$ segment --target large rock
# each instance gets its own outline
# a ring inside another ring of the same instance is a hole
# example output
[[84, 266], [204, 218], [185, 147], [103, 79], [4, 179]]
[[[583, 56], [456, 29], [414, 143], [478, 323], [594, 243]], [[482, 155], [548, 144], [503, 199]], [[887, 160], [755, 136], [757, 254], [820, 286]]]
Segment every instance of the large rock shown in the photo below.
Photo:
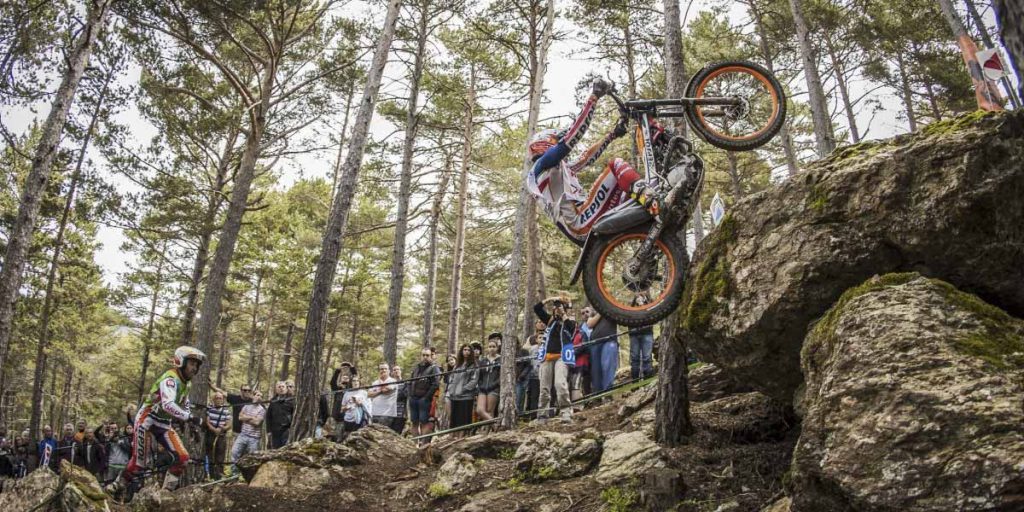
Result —
[[335, 476], [330, 469], [323, 467], [310, 467], [297, 465], [290, 462], [279, 460], [271, 460], [261, 465], [249, 483], [250, 487], [296, 489], [302, 491], [319, 491], [334, 482]]
[[54, 497], [60, 486], [60, 477], [48, 469], [42, 468], [31, 473], [22, 479], [14, 480], [7, 480], [3, 482], [3, 491], [0, 495], [0, 510], [6, 511], [23, 510], [29, 510]]
[[435, 480], [430, 489], [431, 493], [446, 495], [456, 490], [463, 490], [471, 486], [478, 473], [474, 457], [465, 453], [457, 453], [448, 457], [438, 470]]
[[606, 485], [631, 479], [635, 479], [645, 472], [651, 469], [665, 467], [665, 462], [661, 447], [654, 442], [647, 434], [641, 431], [632, 431], [614, 435], [605, 440], [602, 455], [595, 476], [598, 482]]
[[917, 134], [843, 148], [781, 184], [736, 203], [715, 231], [700, 244], [690, 268], [680, 316], [682, 326], [695, 334], [691, 347], [704, 360], [717, 364], [733, 376], [782, 401], [789, 401], [802, 380], [798, 356], [810, 322], [823, 314], [845, 290], [877, 274], [910, 270], [943, 279], [1018, 316], [1024, 316], [1024, 176], [1024, 113], [994, 114], [977, 113], [930, 125]]
[[844, 294], [836, 306], [815, 325], [804, 346], [802, 365], [807, 380], [802, 399], [803, 419], [801, 436], [794, 453], [791, 489], [793, 511], [927, 511], [1024, 510], [1024, 412], [1020, 403], [1024, 394], [1024, 322], [941, 281], [922, 278], [915, 274], [893, 274], [874, 279]]
[[731, 395], [753, 391], [750, 386], [739, 383], [736, 379], [722, 371], [716, 364], [705, 363], [689, 371], [689, 397], [692, 402], [708, 402]]
[[261, 466], [270, 461], [286, 462], [291, 466], [317, 469], [335, 466], [353, 466], [359, 464], [373, 464], [383, 461], [404, 459], [415, 455], [417, 451], [415, 444], [407, 438], [395, 434], [391, 429], [377, 425], [370, 425], [350, 434], [341, 444], [324, 439], [307, 438], [278, 449], [262, 451], [249, 454], [240, 459], [237, 465], [243, 477], [248, 481], [252, 481]]
[[584, 475], [596, 466], [601, 457], [603, 438], [593, 428], [570, 434], [545, 431], [537, 432], [519, 446], [515, 454], [516, 468], [523, 476], [524, 480], [532, 482], [572, 478]]
[[445, 448], [443, 456], [446, 459], [454, 455], [467, 454], [477, 458], [502, 459], [511, 459], [520, 445], [534, 434], [515, 430], [503, 430], [505, 431], [483, 433], [459, 441]]
[[628, 417], [641, 409], [654, 402], [657, 392], [657, 382], [652, 382], [634, 390], [628, 395], [618, 410], [618, 417], [623, 418]]

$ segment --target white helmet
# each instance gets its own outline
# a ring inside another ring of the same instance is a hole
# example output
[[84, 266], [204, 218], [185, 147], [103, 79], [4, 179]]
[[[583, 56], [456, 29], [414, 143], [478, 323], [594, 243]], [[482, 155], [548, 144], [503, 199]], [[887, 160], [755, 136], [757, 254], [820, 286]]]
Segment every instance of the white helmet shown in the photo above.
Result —
[[197, 360], [201, 364], [205, 363], [206, 359], [206, 355], [201, 351], [193, 347], [185, 345], [177, 348], [174, 353], [173, 363], [178, 369], [184, 367], [186, 360], [190, 358]]
[[560, 131], [553, 129], [546, 129], [537, 132], [530, 141], [528, 147], [530, 153], [531, 161], [535, 161], [541, 157], [547, 150], [557, 144], [561, 136]]

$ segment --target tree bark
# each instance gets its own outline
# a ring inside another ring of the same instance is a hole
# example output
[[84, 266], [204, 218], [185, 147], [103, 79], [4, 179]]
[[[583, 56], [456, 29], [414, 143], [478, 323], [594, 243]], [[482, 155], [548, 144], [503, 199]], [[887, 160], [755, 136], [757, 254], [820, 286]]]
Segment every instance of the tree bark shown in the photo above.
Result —
[[734, 200], [737, 201], [743, 197], [743, 194], [741, 186], [741, 179], [738, 166], [738, 157], [736, 153], [731, 151], [726, 151], [726, 154], [728, 165], [727, 171], [730, 177], [730, 178]]
[[396, 363], [397, 349], [397, 333], [399, 325], [405, 274], [405, 248], [407, 232], [413, 168], [413, 156], [419, 115], [417, 111], [420, 82], [423, 73], [425, 49], [427, 41], [428, 31], [427, 25], [429, 13], [428, 2], [420, 2], [420, 16], [417, 28], [417, 44], [410, 86], [403, 146], [402, 164], [392, 253], [391, 276], [385, 325], [383, 350], [385, 361], [392, 366]]
[[907, 116], [910, 132], [917, 132], [917, 120], [913, 104], [913, 95], [909, 79], [905, 67], [905, 63], [901, 53], [896, 53], [897, 64], [901, 85], [902, 98]]
[[[664, 47], [666, 86], [670, 98], [680, 98], [685, 96], [686, 81], [682, 37], [679, 0], [664, 0], [665, 31]], [[689, 134], [686, 122], [680, 119], [669, 118], [673, 130], [685, 137]]]
[[861, 139], [849, 93], [849, 89], [842, 60], [838, 55], [835, 45], [831, 38], [831, 34], [827, 34], [824, 40], [832, 65], [844, 111], [846, 115], [851, 137], [853, 143], [858, 143]]
[[114, 73], [112, 71], [105, 76], [80, 148], [61, 215], [47, 274], [44, 302], [40, 315], [39, 332], [33, 380], [29, 429], [33, 436], [39, 431], [43, 405], [43, 391], [50, 334], [49, 324], [54, 305], [54, 286], [57, 280], [57, 273], [67, 227], [70, 220], [76, 193], [81, 177], [82, 166], [106, 96]]
[[314, 278], [305, 332], [297, 385], [296, 408], [291, 433], [291, 440], [298, 440], [310, 435], [314, 432], [319, 403], [319, 387], [316, 381], [324, 337], [324, 319], [327, 313], [330, 292], [335, 274], [347, 218], [355, 191], [368, 131], [387, 58], [389, 53], [402, 0], [390, 0], [381, 36], [368, 72], [366, 85], [357, 114], [347, 156], [335, 201], [332, 206]]
[[260, 297], [263, 275], [263, 268], [257, 269], [257, 279], [255, 287], [255, 295], [251, 314], [251, 318], [248, 341], [249, 341], [249, 358], [247, 370], [246, 383], [254, 383], [254, 372], [256, 371], [257, 357], [256, 344], [257, 326], [258, 310], [260, 303]]
[[522, 328], [520, 338], [524, 340], [533, 332], [533, 326], [530, 320], [532, 312], [532, 305], [541, 299], [539, 292], [540, 280], [541, 253], [540, 249], [537, 205], [535, 198], [531, 196], [527, 201], [526, 210], [526, 219], [524, 227], [527, 231], [526, 240], [527, 244], [526, 259], [526, 288], [525, 299], [522, 310]]
[[[253, 387], [257, 386], [261, 383], [263, 368], [263, 364], [275, 315], [276, 307], [276, 295], [272, 295], [269, 314], [265, 322], [264, 331], [262, 338], [261, 345], [258, 355], [255, 380], [253, 382]], [[274, 368], [272, 363], [269, 368]], [[272, 372], [272, 369], [268, 374], [269, 376]]]
[[687, 338], [690, 334], [679, 327], [679, 311], [671, 314], [663, 325], [664, 329], [659, 347], [657, 391], [655, 401], [655, 441], [666, 446], [680, 446], [686, 438], [694, 432], [690, 415], [688, 393]]
[[799, 42], [803, 61], [804, 73], [809, 95], [809, 105], [811, 109], [816, 143], [816, 152], [821, 159], [834, 151], [836, 144], [826, 98], [817, 66], [817, 61], [810, 37], [810, 33], [803, 12], [803, 0], [789, 0]]
[[285, 340], [284, 350], [282, 358], [282, 366], [279, 380], [284, 381], [288, 380], [290, 357], [291, 357], [292, 341], [295, 326], [294, 319], [289, 321], [288, 329]]
[[[520, 193], [513, 230], [513, 240], [509, 271], [509, 283], [506, 298], [505, 316], [503, 324], [503, 336], [505, 340], [501, 347], [500, 393], [497, 414], [500, 429], [512, 429], [516, 427], [515, 362], [517, 346], [515, 334], [519, 309], [519, 294], [521, 267], [522, 262], [527, 208], [531, 196], [524, 183], [520, 187]], [[536, 131], [539, 115], [539, 108], [543, 93], [543, 84], [547, 68], [547, 57], [553, 35], [555, 17], [554, 0], [547, 0], [545, 7], [545, 23], [536, 61], [536, 71], [533, 76], [527, 125], [527, 134], [530, 139]], [[528, 151], [523, 152], [523, 175], [530, 171], [532, 162]]]
[[226, 140], [218, 165], [213, 186], [208, 197], [207, 209], [204, 213], [201, 230], [198, 241], [198, 247], [190, 279], [182, 327], [182, 344], [188, 345], [192, 344], [192, 340], [200, 286], [209, 255], [209, 248], [212, 236], [216, 229], [217, 214], [223, 202], [223, 191], [227, 181], [228, 170], [239, 132], [237, 127], [232, 127]]
[[[767, 32], [764, 26], [763, 13], [754, 3], [749, 4], [758, 37], [758, 43], [765, 65], [769, 72], [775, 73], [774, 59], [769, 44]], [[798, 161], [788, 119], [783, 123], [780, 133], [781, 140], [785, 156], [788, 176], [792, 177], [798, 170]]]
[[436, 294], [436, 288], [438, 257], [438, 232], [443, 202], [450, 177], [451, 157], [446, 155], [445, 165], [441, 172], [441, 177], [437, 192], [434, 198], [431, 209], [431, 217], [428, 229], [428, 250], [427, 283], [424, 296], [423, 343], [424, 348], [432, 345], [434, 325], [433, 326]]
[[[33, 157], [31, 170], [25, 181], [14, 223], [8, 235], [7, 247], [0, 276], [0, 380], [5, 373], [10, 346], [10, 340], [16, 301], [21, 286], [26, 257], [46, 187], [52, 173], [52, 165], [59, 148], [61, 136], [78, 87], [97, 39], [104, 27], [109, 11], [111, 0], [97, 0], [88, 11], [86, 22], [77, 39], [68, 60], [68, 67], [55, 94], [50, 113], [42, 127], [40, 138]], [[4, 410], [0, 409], [0, 421], [3, 421]]]
[[456, 237], [453, 249], [453, 260], [447, 345], [449, 354], [454, 352], [458, 342], [460, 313], [461, 313], [462, 274], [464, 258], [465, 230], [466, 218], [468, 207], [468, 182], [470, 162], [472, 155], [473, 131], [473, 116], [476, 100], [476, 71], [475, 64], [470, 64], [470, 77], [466, 102], [466, 112], [463, 135], [462, 159], [460, 172], [459, 191], [456, 222]]
[[230, 343], [228, 332], [231, 319], [227, 319], [221, 323], [220, 349], [219, 354], [219, 359], [216, 376], [216, 386], [222, 389], [224, 374], [226, 373], [230, 359], [229, 347]]
[[1018, 21], [1024, 18], [1024, 7], [1019, 1], [1011, 0], [994, 0], [993, 4], [996, 10], [996, 17], [1000, 30], [1000, 35], [1007, 52], [1010, 68], [1018, 80], [1018, 96], [1024, 101], [1024, 78], [1019, 67], [1024, 64], [1024, 26]]
[[[146, 378], [150, 361], [150, 353], [153, 340], [153, 335], [155, 326], [156, 312], [162, 281], [162, 272], [165, 258], [157, 258], [157, 267], [156, 276], [147, 319], [146, 330], [143, 340], [143, 349], [138, 390], [138, 403], [141, 404], [146, 392]], [[162, 246], [165, 250], [166, 243]]]
[[[357, 311], [353, 311], [352, 318], [352, 325], [350, 333], [350, 348], [351, 350], [350, 359], [353, 365], [357, 365], [358, 357], [358, 336], [360, 324], [360, 315]], [[363, 295], [364, 283], [360, 282], [356, 295], [355, 302], [356, 304], [360, 304]]]
[[[265, 127], [276, 76], [275, 62], [270, 60], [261, 78], [260, 102], [252, 107], [253, 111], [244, 149], [236, 176], [224, 224], [220, 234], [205, 288], [196, 339], [196, 347], [206, 355], [211, 352], [219, 321], [227, 278], [241, 227], [260, 151], [260, 144]], [[209, 365], [203, 365], [192, 381], [190, 396], [193, 403], [207, 403], [206, 399], [209, 389]]]

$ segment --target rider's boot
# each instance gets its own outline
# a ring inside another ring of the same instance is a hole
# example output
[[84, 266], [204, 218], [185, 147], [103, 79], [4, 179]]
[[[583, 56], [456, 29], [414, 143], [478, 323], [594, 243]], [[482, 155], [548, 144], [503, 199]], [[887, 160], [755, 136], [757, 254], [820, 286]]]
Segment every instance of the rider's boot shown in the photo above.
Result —
[[629, 197], [635, 200], [649, 212], [653, 216], [657, 216], [660, 212], [660, 201], [653, 188], [640, 179], [631, 186], [629, 193]]

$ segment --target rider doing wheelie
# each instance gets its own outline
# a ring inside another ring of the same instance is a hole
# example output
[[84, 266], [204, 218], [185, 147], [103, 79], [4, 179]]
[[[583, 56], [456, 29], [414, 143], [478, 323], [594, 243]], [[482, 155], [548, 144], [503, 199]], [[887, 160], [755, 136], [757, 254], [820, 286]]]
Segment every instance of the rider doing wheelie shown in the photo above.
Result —
[[191, 404], [188, 397], [191, 379], [197, 374], [206, 357], [204, 353], [190, 346], [181, 346], [175, 350], [173, 360], [174, 367], [166, 371], [152, 386], [136, 416], [131, 458], [122, 474], [122, 484], [130, 484], [135, 475], [146, 470], [148, 463], [148, 454], [146, 448], [146, 437], [149, 433], [154, 440], [165, 448], [167, 452], [173, 455], [174, 461], [165, 478], [163, 488], [173, 491], [189, 460], [189, 454], [171, 424], [172, 420], [185, 421], [197, 426], [202, 425], [202, 416], [191, 412]]
[[[634, 199], [655, 216], [659, 211], [659, 201], [653, 191], [630, 164], [621, 158], [610, 159], [586, 196], [577, 176], [579, 172], [597, 160], [611, 142], [627, 133], [625, 120], [619, 122], [610, 133], [589, 148], [575, 161], [565, 162], [566, 158], [582, 138], [590, 125], [599, 99], [612, 90], [609, 83], [599, 78], [593, 82], [592, 91], [575, 121], [567, 130], [560, 131], [549, 129], [538, 132], [529, 143], [529, 151], [534, 164], [527, 177], [528, 189], [541, 203], [558, 228], [574, 243], [582, 245], [591, 228], [602, 215], [622, 202], [625, 196]], [[651, 131], [660, 135], [664, 133], [664, 128], [652, 121]]]

